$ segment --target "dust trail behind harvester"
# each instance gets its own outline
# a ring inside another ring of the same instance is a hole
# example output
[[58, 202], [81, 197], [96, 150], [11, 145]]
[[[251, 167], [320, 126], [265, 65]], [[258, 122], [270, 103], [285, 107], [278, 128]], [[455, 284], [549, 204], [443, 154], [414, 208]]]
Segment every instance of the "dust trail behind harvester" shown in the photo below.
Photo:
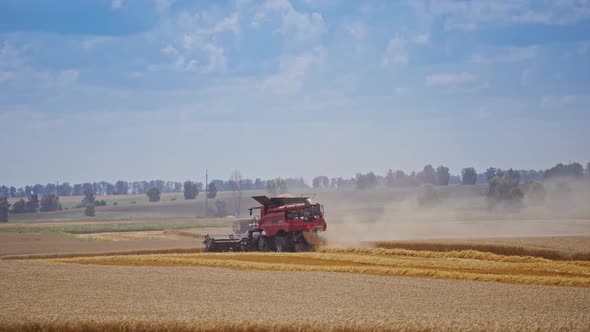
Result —
[[424, 201], [423, 194], [429, 188], [413, 187], [371, 191], [329, 192], [321, 193], [321, 199], [326, 205], [329, 228], [325, 235], [328, 246], [347, 247], [370, 246], [373, 241], [405, 241], [443, 239], [459, 239], [558, 236], [590, 235], [590, 188], [590, 181], [567, 182], [562, 180], [544, 183], [547, 196], [542, 203], [530, 201], [526, 195], [519, 209], [490, 209], [485, 194], [488, 186], [462, 186], [434, 187], [435, 194], [431, 201]]

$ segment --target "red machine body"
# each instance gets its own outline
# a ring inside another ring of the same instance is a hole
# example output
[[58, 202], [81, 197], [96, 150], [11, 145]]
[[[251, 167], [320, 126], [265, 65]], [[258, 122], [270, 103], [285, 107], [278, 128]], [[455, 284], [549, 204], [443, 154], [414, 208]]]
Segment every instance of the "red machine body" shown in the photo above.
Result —
[[278, 197], [256, 196], [252, 198], [261, 204], [261, 206], [249, 208], [251, 216], [254, 210], [260, 210], [260, 215], [250, 220], [237, 221], [234, 225], [234, 231], [237, 235], [232, 235], [228, 238], [214, 238], [207, 236], [204, 242], [206, 251], [310, 251], [312, 247], [305, 238], [304, 234], [310, 234], [315, 237], [318, 231], [325, 231], [327, 227], [322, 206], [318, 203], [312, 204], [311, 199], [314, 195], [303, 195], [299, 197]]
[[[264, 232], [266, 236], [274, 236], [281, 233], [286, 233], [306, 231], [325, 231], [327, 227], [323, 214], [323, 210], [321, 204], [311, 204], [308, 196], [300, 197], [283, 197], [269, 198], [265, 196], [255, 196], [254, 199], [261, 203], [260, 212], [260, 216], [258, 222], [258, 228]], [[252, 207], [251, 211], [257, 209]]]

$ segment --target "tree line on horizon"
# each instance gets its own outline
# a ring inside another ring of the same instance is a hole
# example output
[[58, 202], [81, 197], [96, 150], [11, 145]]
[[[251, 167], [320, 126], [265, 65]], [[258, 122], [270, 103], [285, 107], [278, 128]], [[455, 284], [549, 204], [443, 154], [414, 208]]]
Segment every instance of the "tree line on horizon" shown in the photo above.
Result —
[[[315, 188], [354, 188], [360, 190], [374, 189], [378, 187], [426, 186], [426, 190], [419, 198], [421, 203], [436, 201], [436, 192], [430, 188], [434, 186], [446, 186], [450, 184], [473, 185], [480, 183], [489, 183], [487, 196], [492, 205], [511, 203], [509, 204], [516, 207], [525, 194], [519, 186], [521, 182], [528, 184], [527, 194], [537, 198], [544, 195], [544, 188], [537, 180], [568, 177], [573, 178], [590, 177], [590, 162], [584, 170], [581, 164], [574, 162], [567, 164], [560, 163], [545, 171], [502, 169], [490, 167], [483, 173], [479, 173], [472, 167], [463, 168], [460, 176], [451, 175], [448, 167], [427, 165], [420, 171], [407, 174], [400, 170], [388, 170], [384, 176], [379, 176], [371, 172], [365, 174], [357, 173], [355, 177], [349, 179], [320, 176], [313, 178], [311, 187], [305, 183], [304, 178], [280, 178], [265, 180], [257, 179], [253, 181], [249, 179], [243, 179], [239, 171], [234, 171], [229, 181], [214, 180], [209, 183], [207, 197], [211, 199], [215, 198], [218, 191], [233, 191], [238, 207], [242, 190], [266, 190], [270, 195], [284, 194], [291, 190]], [[0, 186], [0, 221], [7, 221], [9, 213], [28, 213], [58, 211], [62, 209], [58, 196], [69, 196], [81, 190], [84, 197], [78, 207], [84, 207], [86, 216], [94, 216], [94, 207], [106, 205], [105, 200], [96, 200], [95, 195], [125, 195], [131, 192], [146, 194], [151, 202], [160, 201], [160, 192], [183, 192], [185, 200], [195, 199], [203, 188], [203, 183], [188, 181], [183, 183], [158, 180], [127, 183], [119, 180], [113, 185], [107, 182], [77, 184], [71, 187], [67, 182], [59, 186], [50, 184], [46, 186], [37, 185], [20, 188]], [[13, 204], [7, 200], [11, 197], [22, 198]], [[65, 191], [61, 186], [72, 189]], [[216, 204], [225, 203], [219, 200]], [[24, 196], [18, 196], [24, 192]]]
[[[590, 174], [590, 161], [585, 168], [580, 163], [574, 162], [567, 164], [560, 163], [548, 170], [503, 170], [499, 168], [490, 167], [483, 172], [479, 173], [472, 167], [463, 168], [460, 175], [452, 175], [448, 167], [427, 165], [420, 171], [407, 174], [400, 170], [389, 170], [382, 176], [371, 172], [364, 174], [358, 173], [352, 178], [318, 176], [313, 178], [310, 187], [303, 178], [278, 178], [269, 180], [240, 178], [238, 186], [242, 190], [266, 190], [273, 194], [285, 193], [289, 190], [317, 188], [345, 188], [368, 189], [379, 187], [417, 186], [425, 184], [438, 185], [460, 184], [467, 185], [488, 183], [496, 176], [507, 175], [526, 183], [552, 177], [563, 176], [580, 177], [586, 174]], [[131, 182], [120, 180], [113, 184], [106, 181], [81, 183], [71, 185], [70, 182], [29, 185], [19, 188], [4, 185], [0, 185], [0, 198], [27, 198], [32, 195], [45, 196], [52, 194], [59, 196], [82, 196], [88, 191], [98, 196], [111, 195], [146, 194], [151, 188], [157, 188], [160, 193], [175, 193], [186, 192], [186, 183], [171, 181], [156, 180]], [[234, 191], [236, 187], [236, 181], [231, 179], [227, 180], [215, 179], [209, 183], [209, 188], [213, 188], [217, 191]], [[203, 182], [190, 182], [196, 186], [197, 191], [202, 191], [204, 187]]]

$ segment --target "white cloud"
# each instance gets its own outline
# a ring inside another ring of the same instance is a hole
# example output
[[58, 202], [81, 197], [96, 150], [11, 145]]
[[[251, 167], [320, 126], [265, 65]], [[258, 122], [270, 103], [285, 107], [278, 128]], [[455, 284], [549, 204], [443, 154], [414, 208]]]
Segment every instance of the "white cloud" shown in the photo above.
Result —
[[240, 32], [239, 16], [237, 12], [235, 12], [230, 15], [224, 18], [220, 21], [215, 24], [212, 29], [205, 32], [212, 34], [219, 33], [225, 31], [231, 31], [235, 36], [239, 36]]
[[534, 73], [533, 68], [529, 68], [531, 67], [524, 69], [521, 74], [521, 80], [520, 82], [522, 86], [529, 86], [532, 81], [532, 78]]
[[144, 74], [142, 72], [134, 71], [128, 74], [129, 77], [134, 78], [140, 78], [144, 76]]
[[504, 63], [508, 63], [519, 62], [533, 59], [537, 57], [538, 52], [538, 48], [535, 46], [530, 46], [528, 47], [509, 47], [501, 50], [498, 54], [492, 55], [476, 54], [471, 57], [471, 62], [481, 64]]
[[227, 62], [225, 54], [224, 48], [211, 43], [203, 45], [203, 49], [208, 55], [209, 63], [203, 68], [203, 72], [206, 73], [216, 72], [225, 73], [227, 69]]
[[413, 44], [414, 45], [425, 45], [430, 43], [430, 34], [428, 33], [419, 34], [411, 36], [406, 36], [399, 33], [396, 33], [395, 37], [389, 40], [387, 47], [382, 57], [382, 65], [390, 65], [394, 64], [396, 65], [407, 64], [409, 60], [408, 46]]
[[240, 23], [238, 11], [218, 19], [204, 12], [191, 13], [184, 11], [177, 16], [166, 20], [159, 32], [164, 36], [159, 39], [169, 40], [169, 44], [159, 50], [172, 61], [167, 64], [151, 64], [146, 68], [150, 71], [168, 70], [196, 72], [203, 74], [216, 73], [226, 73], [228, 67], [225, 47], [219, 42], [219, 35], [228, 32], [238, 39], [240, 34]]
[[79, 75], [79, 71], [77, 70], [63, 70], [65, 71], [61, 71], [57, 77], [57, 81], [62, 85], [69, 85], [78, 81]]
[[196, 71], [198, 62], [194, 59], [186, 59], [185, 55], [181, 53], [178, 49], [171, 45], [167, 45], [167, 46], [161, 49], [160, 52], [165, 55], [169, 57], [172, 61], [171, 65], [166, 66], [158, 65], [152, 65], [148, 66], [148, 70], [153, 71], [157, 71], [163, 69], [170, 68], [176, 71]]
[[422, 45], [431, 43], [430, 42], [430, 35], [429, 33], [425, 33], [423, 34], [417, 35], [413, 37], [413, 42], [417, 44], [422, 44]]
[[154, 0], [155, 5], [157, 13], [162, 13], [168, 10], [175, 2], [175, 0]]
[[353, 22], [355, 23], [350, 23], [345, 25], [346, 30], [355, 38], [358, 39], [364, 39], [367, 35], [367, 27], [364, 23], [360, 22]]
[[586, 0], [561, 0], [557, 1], [523, 0], [497, 1], [466, 1], [444, 0], [427, 0], [423, 2], [413, 1], [408, 2], [420, 13], [442, 18], [445, 30], [476, 30], [480, 25], [489, 24], [502, 24], [506, 23], [527, 24], [532, 23], [550, 25], [569, 24], [590, 18], [590, 3]]
[[100, 45], [102, 45], [110, 42], [114, 39], [113, 38], [109, 36], [98, 36], [94, 37], [85, 39], [81, 42], [81, 46], [86, 50], [91, 50]]
[[262, 84], [262, 88], [266, 90], [267, 89], [279, 93], [290, 93], [298, 91], [302, 86], [307, 73], [312, 64], [319, 61], [318, 57], [310, 53], [306, 53], [296, 56], [291, 56], [282, 58], [279, 67], [279, 72], [269, 78]]
[[393, 95], [396, 97], [402, 97], [406, 95], [407, 93], [407, 89], [403, 87], [395, 87], [393, 91]]
[[111, 4], [111, 8], [114, 10], [118, 10], [119, 9], [123, 6], [124, 2], [124, 0], [112, 0]]
[[9, 43], [5, 41], [0, 49], [0, 69], [5, 68], [13, 68], [21, 66], [24, 62], [22, 56], [18, 50]]
[[473, 75], [467, 72], [463, 72], [461, 73], [434, 74], [433, 74], [426, 77], [425, 82], [427, 86], [431, 86], [436, 87], [436, 86], [445, 87], [450, 87], [460, 85], [474, 80], [475, 79]]
[[0, 72], [0, 83], [13, 79], [15, 76], [16, 75], [12, 72], [8, 72], [9, 71], [5, 72]]
[[585, 41], [578, 43], [577, 50], [578, 55], [583, 55], [587, 54], [590, 50], [590, 41]]
[[396, 33], [396, 36], [390, 40], [386, 49], [382, 57], [382, 64], [386, 65], [395, 64], [406, 64], [408, 61], [408, 53], [406, 47], [406, 40], [400, 35]]
[[567, 107], [572, 105], [576, 102], [577, 98], [575, 95], [561, 95], [559, 96], [543, 96], [540, 101], [541, 107], [546, 108], [554, 108]]
[[472, 31], [477, 30], [478, 26], [476, 24], [472, 22], [462, 23], [458, 23], [452, 20], [446, 20], [444, 26], [444, 30], [446, 31], [457, 30]]
[[178, 50], [174, 47], [170, 45], [167, 45], [167, 46], [161, 49], [160, 51], [164, 54], [170, 56], [174, 56], [172, 57], [179, 55], [179, 54]]
[[268, 0], [258, 7], [250, 24], [253, 28], [257, 28], [266, 22], [278, 18], [280, 22], [279, 32], [286, 37], [286, 42], [304, 43], [317, 40], [325, 33], [326, 29], [325, 23], [321, 14], [317, 12], [309, 12], [311, 13], [297, 11], [288, 0]]

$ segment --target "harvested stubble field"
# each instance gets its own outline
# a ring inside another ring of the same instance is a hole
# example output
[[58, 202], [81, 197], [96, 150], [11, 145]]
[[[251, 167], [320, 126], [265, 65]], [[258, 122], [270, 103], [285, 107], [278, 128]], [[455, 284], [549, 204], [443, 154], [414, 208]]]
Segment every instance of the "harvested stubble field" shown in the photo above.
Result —
[[0, 330], [95, 331], [109, 329], [133, 331], [160, 330], [210, 331], [217, 330], [231, 331], [272, 330], [284, 331], [323, 330], [345, 331], [373, 329], [380, 330], [428, 331], [437, 330], [588, 330], [590, 326], [590, 288], [530, 285], [404, 277], [387, 277], [361, 274], [290, 271], [264, 271], [188, 266], [108, 266], [5, 260], [0, 261]]
[[479, 252], [471, 250], [445, 252], [415, 251], [399, 249], [371, 249], [367, 248], [347, 249], [333, 249], [325, 248], [312, 253], [210, 253], [135, 255], [122, 255], [47, 259], [46, 262], [103, 265], [157, 266], [201, 266], [253, 270], [324, 272], [337, 272], [391, 276], [404, 276], [481, 281], [488, 281], [529, 284], [590, 287], [590, 261], [554, 261], [542, 258], [507, 256]]

